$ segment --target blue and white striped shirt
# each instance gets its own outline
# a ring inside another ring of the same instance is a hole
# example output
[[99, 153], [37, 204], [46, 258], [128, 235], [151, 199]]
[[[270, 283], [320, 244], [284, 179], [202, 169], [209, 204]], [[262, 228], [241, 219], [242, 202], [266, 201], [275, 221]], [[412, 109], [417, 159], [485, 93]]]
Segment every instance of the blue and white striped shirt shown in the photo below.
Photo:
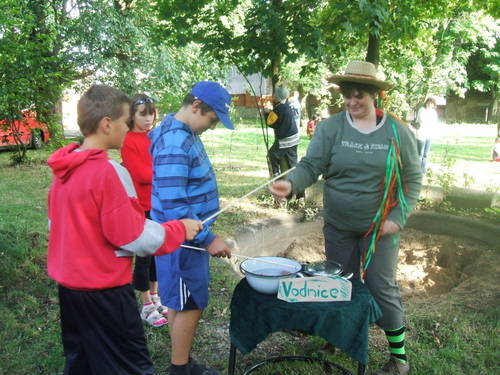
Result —
[[[160, 126], [152, 130], [149, 134], [151, 141], [151, 151], [153, 162], [153, 171], [151, 208], [151, 218], [159, 223], [175, 219], [189, 218], [203, 220], [219, 210], [219, 198], [216, 177], [211, 164], [199, 136], [195, 134], [189, 126], [177, 120], [170, 114], [165, 117]], [[210, 231], [210, 225], [216, 220], [213, 219], [204, 224], [204, 227], [191, 242], [202, 247], [206, 247], [215, 239], [215, 234]]]

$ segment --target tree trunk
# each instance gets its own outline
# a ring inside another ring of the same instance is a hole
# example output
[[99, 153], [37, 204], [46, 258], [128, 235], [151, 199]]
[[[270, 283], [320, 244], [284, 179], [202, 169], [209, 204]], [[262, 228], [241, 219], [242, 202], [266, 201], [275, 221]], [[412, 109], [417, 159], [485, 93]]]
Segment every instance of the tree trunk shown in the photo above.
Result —
[[371, 32], [370, 31], [367, 50], [366, 61], [372, 63], [376, 66], [378, 66], [379, 62], [380, 44], [380, 37]]
[[276, 86], [280, 79], [280, 73], [281, 57], [279, 54], [271, 64], [272, 68], [272, 73], [271, 77], [272, 81], [272, 90], [274, 96]]
[[[280, 49], [276, 49], [274, 54], [273, 61], [271, 61], [271, 67], [272, 71], [271, 74], [272, 84], [272, 88], [273, 96], [275, 91], [276, 85], [280, 81], [281, 54], [279, 50]], [[271, 10], [277, 14], [281, 13], [282, 4], [283, 0], [271, 0]]]

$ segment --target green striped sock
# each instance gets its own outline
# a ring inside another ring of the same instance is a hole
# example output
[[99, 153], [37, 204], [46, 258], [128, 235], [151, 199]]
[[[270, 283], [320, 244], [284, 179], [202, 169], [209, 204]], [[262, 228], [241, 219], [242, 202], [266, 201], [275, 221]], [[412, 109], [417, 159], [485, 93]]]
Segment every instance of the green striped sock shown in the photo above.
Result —
[[405, 325], [395, 330], [385, 331], [386, 336], [389, 343], [389, 350], [392, 356], [402, 362], [406, 364], [407, 360], [404, 343], [405, 337]]

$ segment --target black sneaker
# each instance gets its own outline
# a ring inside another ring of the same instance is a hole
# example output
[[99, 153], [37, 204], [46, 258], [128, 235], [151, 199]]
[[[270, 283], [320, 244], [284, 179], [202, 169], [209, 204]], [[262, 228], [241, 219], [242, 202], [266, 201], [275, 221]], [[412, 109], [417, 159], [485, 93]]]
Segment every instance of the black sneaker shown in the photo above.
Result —
[[373, 375], [405, 375], [409, 373], [410, 369], [409, 363], [407, 362], [402, 362], [397, 359], [393, 356], [391, 356], [389, 360], [384, 366], [384, 367], [373, 373]]
[[207, 365], [197, 363], [191, 360], [188, 364], [188, 374], [191, 375], [221, 375], [216, 369], [206, 366]]

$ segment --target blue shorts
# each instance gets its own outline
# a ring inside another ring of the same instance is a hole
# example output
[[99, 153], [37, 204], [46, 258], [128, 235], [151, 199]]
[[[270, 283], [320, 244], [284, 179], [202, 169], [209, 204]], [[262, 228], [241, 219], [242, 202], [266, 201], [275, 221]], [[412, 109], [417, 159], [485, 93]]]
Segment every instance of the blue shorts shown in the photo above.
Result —
[[196, 307], [201, 310], [207, 307], [208, 301], [209, 269], [209, 254], [206, 252], [183, 248], [181, 248], [169, 254], [156, 257], [157, 277], [160, 297], [163, 305], [176, 311], [191, 310]]

